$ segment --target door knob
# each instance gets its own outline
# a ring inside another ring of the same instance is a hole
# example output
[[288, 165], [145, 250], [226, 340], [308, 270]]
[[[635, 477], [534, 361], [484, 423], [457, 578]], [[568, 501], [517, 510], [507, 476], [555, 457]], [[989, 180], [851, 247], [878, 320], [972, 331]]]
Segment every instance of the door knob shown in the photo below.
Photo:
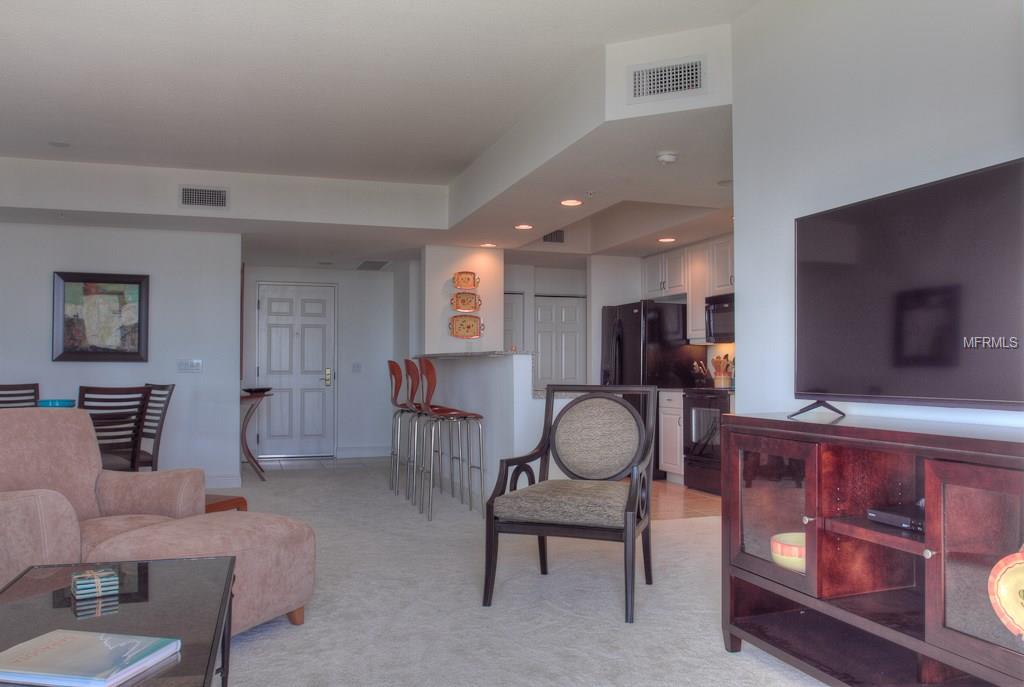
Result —
[[319, 378], [325, 382], [325, 386], [332, 386], [332, 369], [328, 367], [324, 369], [324, 377]]
[[815, 517], [807, 516], [806, 515], [802, 517], [802, 522], [804, 525], [808, 525], [816, 519]]

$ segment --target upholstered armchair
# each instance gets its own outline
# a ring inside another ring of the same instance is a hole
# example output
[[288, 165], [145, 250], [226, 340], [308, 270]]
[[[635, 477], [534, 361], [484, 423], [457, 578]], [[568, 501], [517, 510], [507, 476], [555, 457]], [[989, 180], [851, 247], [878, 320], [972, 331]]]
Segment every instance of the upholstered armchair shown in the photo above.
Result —
[[[585, 386], [548, 385], [543, 433], [537, 447], [527, 455], [501, 460], [496, 486], [486, 505], [486, 540], [483, 606], [491, 605], [494, 590], [499, 533], [537, 535], [541, 574], [547, 574], [547, 536], [617, 541], [624, 543], [625, 583], [625, 622], [634, 622], [635, 544], [637, 536], [641, 536], [646, 584], [652, 584], [649, 486], [653, 468], [652, 454], [657, 406], [657, 388], [648, 386]], [[568, 393], [578, 394], [553, 418], [555, 396]], [[548, 480], [551, 457], [568, 479]], [[643, 418], [631, 401], [644, 409]]]
[[286, 613], [293, 623], [299, 623], [314, 587], [315, 543], [313, 531], [305, 522], [273, 514], [235, 511], [205, 514], [204, 471], [195, 469], [129, 473], [103, 470], [96, 436], [89, 415], [83, 410], [21, 408], [0, 410], [0, 588], [30, 565], [88, 562], [106, 562], [204, 556], [232, 556], [236, 557], [232, 625], [233, 634]]

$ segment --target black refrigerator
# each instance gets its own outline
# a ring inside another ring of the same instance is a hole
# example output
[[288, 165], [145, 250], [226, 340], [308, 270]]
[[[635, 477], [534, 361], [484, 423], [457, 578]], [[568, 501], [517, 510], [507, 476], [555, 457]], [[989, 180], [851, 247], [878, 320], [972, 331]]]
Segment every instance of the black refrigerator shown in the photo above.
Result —
[[[681, 389], [707, 385], [703, 373], [693, 371], [695, 362], [705, 363], [707, 348], [689, 344], [686, 335], [686, 305], [645, 300], [639, 302], [602, 308], [601, 385], [651, 385], [669, 389]], [[658, 447], [656, 440], [654, 454], [656, 479], [665, 479], [665, 473], [657, 469]], [[637, 406], [643, 418], [645, 409], [639, 399], [631, 399]]]

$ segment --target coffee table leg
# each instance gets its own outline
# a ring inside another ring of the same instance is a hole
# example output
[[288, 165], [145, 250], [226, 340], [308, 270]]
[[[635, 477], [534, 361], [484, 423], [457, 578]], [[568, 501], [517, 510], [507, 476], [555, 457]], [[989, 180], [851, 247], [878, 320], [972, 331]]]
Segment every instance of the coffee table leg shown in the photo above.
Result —
[[231, 634], [233, 596], [233, 592], [229, 598], [221, 641], [221, 687], [227, 687], [228, 683], [229, 673]]

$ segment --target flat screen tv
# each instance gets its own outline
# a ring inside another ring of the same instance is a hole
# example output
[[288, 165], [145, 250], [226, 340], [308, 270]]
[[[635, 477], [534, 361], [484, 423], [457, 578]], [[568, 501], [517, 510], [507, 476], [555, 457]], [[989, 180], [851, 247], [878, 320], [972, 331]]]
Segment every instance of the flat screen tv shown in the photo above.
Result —
[[1024, 158], [796, 219], [796, 355], [795, 388], [797, 398], [995, 408], [1024, 410]]

